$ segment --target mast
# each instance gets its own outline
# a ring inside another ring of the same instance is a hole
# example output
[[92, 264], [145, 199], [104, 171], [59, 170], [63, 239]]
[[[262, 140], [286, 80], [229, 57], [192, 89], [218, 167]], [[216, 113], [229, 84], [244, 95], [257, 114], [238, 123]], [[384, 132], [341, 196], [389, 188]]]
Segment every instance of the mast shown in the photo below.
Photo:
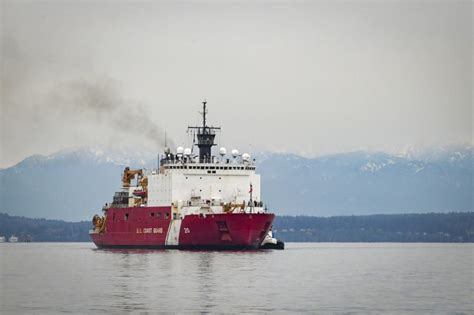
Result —
[[202, 123], [202, 127], [196, 126], [188, 126], [188, 130], [197, 130], [197, 135], [198, 141], [197, 145], [199, 149], [199, 163], [206, 163], [211, 161], [212, 154], [211, 153], [212, 146], [217, 145], [214, 143], [215, 135], [215, 130], [220, 130], [220, 127], [207, 126], [206, 118], [207, 112], [207, 107], [206, 109], [207, 102], [203, 100], [203, 111], [199, 113], [201, 114], [203, 118]]

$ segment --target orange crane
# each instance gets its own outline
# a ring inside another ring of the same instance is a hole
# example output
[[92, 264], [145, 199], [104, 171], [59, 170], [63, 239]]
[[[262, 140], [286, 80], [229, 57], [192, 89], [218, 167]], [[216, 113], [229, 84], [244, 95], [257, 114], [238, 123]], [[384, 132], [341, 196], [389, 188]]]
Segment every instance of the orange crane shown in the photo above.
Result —
[[138, 178], [141, 179], [143, 175], [143, 170], [141, 169], [136, 170], [132, 170], [128, 167], [127, 166], [124, 170], [123, 176], [122, 179], [123, 187], [126, 188], [130, 187], [131, 181], [131, 180], [135, 178], [135, 175], [138, 175]]

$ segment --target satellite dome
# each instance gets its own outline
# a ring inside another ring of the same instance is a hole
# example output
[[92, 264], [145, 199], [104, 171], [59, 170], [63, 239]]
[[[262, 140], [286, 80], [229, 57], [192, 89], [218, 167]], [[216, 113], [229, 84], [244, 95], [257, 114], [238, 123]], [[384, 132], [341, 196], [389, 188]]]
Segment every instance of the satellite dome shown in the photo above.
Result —
[[226, 155], [227, 152], [225, 147], [221, 147], [219, 150], [219, 154], [223, 156]]
[[242, 153], [242, 157], [243, 161], [248, 162], [249, 162], [251, 157], [250, 156], [248, 153], [244, 153], [243, 155]]
[[186, 156], [190, 156], [191, 154], [191, 149], [189, 148], [185, 148], [184, 151], [184, 155]]
[[233, 149], [232, 151], [232, 155], [234, 158], [238, 156], [239, 153], [237, 149]]
[[184, 151], [184, 148], [180, 146], [177, 148], [177, 153], [178, 155], [182, 155]]

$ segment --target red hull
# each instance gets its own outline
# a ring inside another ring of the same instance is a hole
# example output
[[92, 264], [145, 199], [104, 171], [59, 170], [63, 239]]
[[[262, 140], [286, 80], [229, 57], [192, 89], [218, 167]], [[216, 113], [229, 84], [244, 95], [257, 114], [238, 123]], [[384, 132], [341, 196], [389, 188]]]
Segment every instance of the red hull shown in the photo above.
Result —
[[105, 231], [101, 233], [91, 233], [91, 238], [99, 248], [172, 248], [187, 249], [254, 249], [259, 247], [271, 226], [274, 219], [274, 214], [251, 214], [245, 213], [235, 214], [229, 213], [201, 215], [187, 215], [180, 221], [179, 231], [175, 234], [170, 234], [172, 218], [171, 207], [138, 207], [136, 208], [112, 208], [108, 210]]

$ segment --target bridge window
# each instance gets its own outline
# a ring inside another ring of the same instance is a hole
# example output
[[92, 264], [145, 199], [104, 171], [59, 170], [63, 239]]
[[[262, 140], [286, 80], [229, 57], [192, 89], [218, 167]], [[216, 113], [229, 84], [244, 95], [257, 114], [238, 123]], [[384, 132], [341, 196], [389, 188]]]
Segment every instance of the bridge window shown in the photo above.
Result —
[[167, 211], [165, 214], [165, 219], [169, 219], [169, 214]]

